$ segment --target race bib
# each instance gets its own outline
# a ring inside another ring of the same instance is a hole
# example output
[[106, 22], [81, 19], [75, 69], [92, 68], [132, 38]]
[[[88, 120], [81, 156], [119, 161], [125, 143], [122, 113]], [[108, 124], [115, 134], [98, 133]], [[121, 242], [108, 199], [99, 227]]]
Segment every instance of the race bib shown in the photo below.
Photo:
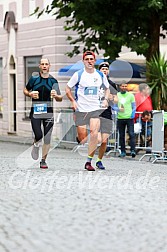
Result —
[[47, 104], [43, 103], [45, 104], [34, 104], [34, 114], [40, 114], [47, 113]]
[[86, 87], [84, 90], [84, 95], [97, 95], [97, 87]]

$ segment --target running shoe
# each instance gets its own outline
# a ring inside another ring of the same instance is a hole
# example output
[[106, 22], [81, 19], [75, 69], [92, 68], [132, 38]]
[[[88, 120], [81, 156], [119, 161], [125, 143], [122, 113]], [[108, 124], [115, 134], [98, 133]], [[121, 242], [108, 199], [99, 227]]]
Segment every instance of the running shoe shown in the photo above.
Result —
[[96, 166], [98, 169], [105, 170], [105, 168], [102, 163], [103, 162], [100, 161], [96, 162]]
[[41, 160], [40, 164], [40, 168], [43, 169], [48, 169], [48, 165], [46, 164], [45, 160]]
[[90, 162], [86, 162], [85, 166], [85, 170], [86, 169], [89, 171], [95, 171], [95, 168], [91, 166], [91, 163]]
[[37, 160], [39, 157], [39, 146], [35, 146], [33, 143], [33, 149], [32, 147], [31, 155], [34, 160]]
[[135, 151], [131, 151], [131, 155], [133, 159], [134, 157], [135, 159], [136, 153]]
[[125, 157], [126, 155], [126, 153], [125, 152], [121, 152], [118, 157]]

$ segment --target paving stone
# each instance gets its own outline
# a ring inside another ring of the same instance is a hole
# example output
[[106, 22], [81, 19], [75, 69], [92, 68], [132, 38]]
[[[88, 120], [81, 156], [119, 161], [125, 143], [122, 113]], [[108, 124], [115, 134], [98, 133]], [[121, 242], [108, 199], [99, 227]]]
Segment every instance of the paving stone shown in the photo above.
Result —
[[[0, 218], [0, 252], [11, 252], [15, 251], [20, 252], [86, 252], [84, 251], [93, 252], [155, 252], [167, 252], [167, 240], [166, 236], [167, 216], [166, 200], [167, 196], [167, 167], [165, 163], [150, 164], [152, 162], [139, 162], [137, 157], [134, 159], [126, 158], [123, 160], [116, 157], [104, 157], [105, 171], [89, 172], [83, 169], [86, 157], [80, 153], [69, 150], [61, 149], [54, 149], [49, 153], [47, 162], [49, 166], [49, 170], [40, 170], [39, 165], [39, 160], [31, 165], [31, 158], [28, 150], [30, 146], [18, 143], [0, 142]], [[23, 153], [27, 153], [24, 161], [28, 163], [22, 167], [18, 166], [17, 160]], [[95, 165], [96, 156], [93, 161]]]

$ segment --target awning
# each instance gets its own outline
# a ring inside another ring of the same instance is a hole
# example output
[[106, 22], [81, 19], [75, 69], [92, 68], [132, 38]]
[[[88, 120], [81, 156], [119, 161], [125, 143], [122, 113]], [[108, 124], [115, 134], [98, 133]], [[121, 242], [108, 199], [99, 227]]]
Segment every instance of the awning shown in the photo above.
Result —
[[[109, 75], [110, 77], [119, 78], [127, 78], [127, 76], [130, 76], [132, 78], [143, 78], [144, 73], [145, 71], [145, 67], [142, 66], [137, 64], [121, 60], [112, 60], [114, 61], [109, 61], [110, 65], [109, 71]], [[78, 63], [68, 65], [63, 67], [64, 68], [59, 69], [58, 75], [61, 76], [71, 76], [77, 71], [83, 68], [84, 66], [83, 62], [81, 60], [77, 62]], [[98, 69], [98, 65], [102, 62], [108, 60], [102, 59], [98, 59], [95, 64], [95, 65]]]

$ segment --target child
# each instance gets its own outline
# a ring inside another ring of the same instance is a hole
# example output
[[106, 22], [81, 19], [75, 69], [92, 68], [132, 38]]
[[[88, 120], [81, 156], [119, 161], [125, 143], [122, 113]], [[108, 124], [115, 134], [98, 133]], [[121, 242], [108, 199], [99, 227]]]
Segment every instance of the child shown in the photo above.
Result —
[[141, 118], [142, 130], [142, 135], [144, 135], [148, 138], [146, 139], [149, 140], [151, 139], [152, 131], [152, 112], [147, 110], [145, 110], [142, 114]]

